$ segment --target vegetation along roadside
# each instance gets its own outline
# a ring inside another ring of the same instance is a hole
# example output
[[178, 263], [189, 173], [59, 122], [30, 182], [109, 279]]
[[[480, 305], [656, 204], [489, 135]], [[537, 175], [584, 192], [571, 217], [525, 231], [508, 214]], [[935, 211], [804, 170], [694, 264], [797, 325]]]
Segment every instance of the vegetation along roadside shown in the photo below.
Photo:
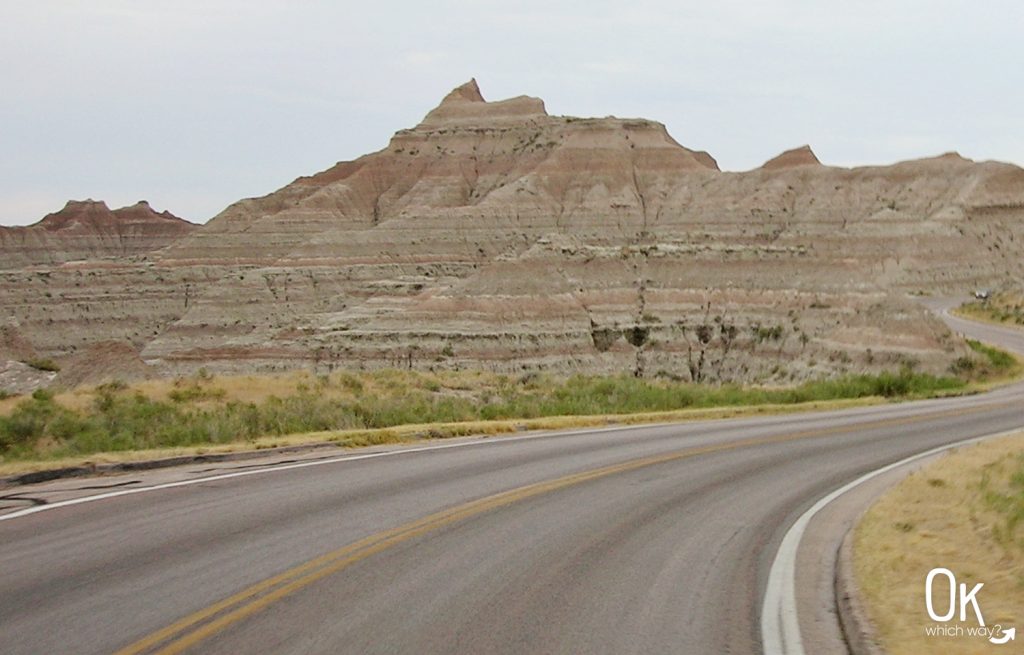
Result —
[[1024, 294], [1008, 291], [1004, 291], [993, 294], [987, 298], [966, 303], [955, 309], [953, 313], [966, 318], [995, 324], [1024, 327]]
[[853, 375], [780, 388], [696, 384], [628, 376], [584, 376], [560, 377], [532, 373], [517, 377], [470, 371], [438, 373], [387, 370], [314, 377], [310, 375], [215, 377], [202, 371], [193, 377], [128, 384], [117, 382], [57, 394], [41, 389], [29, 397], [0, 400], [0, 471], [24, 470], [24, 462], [56, 463], [109, 453], [224, 446], [261, 447], [276, 445], [274, 438], [330, 441], [352, 446], [404, 441], [416, 438], [509, 432], [527, 428], [571, 427], [612, 421], [673, 420], [685, 417], [667, 413], [715, 408], [788, 407], [832, 401], [918, 398], [973, 392], [985, 383], [1017, 374], [1021, 367], [1011, 355], [972, 341], [973, 354], [956, 361], [947, 377], [923, 374], [906, 367], [894, 372]]

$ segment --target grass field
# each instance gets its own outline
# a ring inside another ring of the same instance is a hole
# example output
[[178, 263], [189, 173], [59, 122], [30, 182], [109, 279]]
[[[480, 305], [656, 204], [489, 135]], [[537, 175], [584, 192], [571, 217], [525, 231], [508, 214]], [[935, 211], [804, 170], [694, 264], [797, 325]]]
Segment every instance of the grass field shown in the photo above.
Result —
[[630, 416], [647, 416], [649, 420], [671, 420], [672, 413], [715, 408], [790, 407], [802, 404], [875, 398], [885, 399], [916, 398], [967, 392], [973, 388], [970, 382], [1005, 375], [1018, 367], [1012, 356], [977, 344], [976, 353], [959, 361], [949, 376], [940, 377], [904, 370], [874, 375], [854, 375], [781, 388], [704, 385], [623, 377], [576, 376], [566, 378], [534, 374], [512, 377], [482, 372], [427, 373], [391, 370], [315, 377], [301, 373], [279, 376], [214, 377], [202, 372], [190, 378], [142, 382], [131, 386], [114, 383], [54, 395], [40, 390], [28, 398], [0, 400], [0, 472], [19, 462], [63, 462], [105, 453], [225, 446], [261, 447], [304, 440], [332, 441], [354, 446], [414, 439], [508, 432], [528, 428], [550, 428], [557, 417], [561, 427], [606, 423]]
[[[1014, 645], [998, 646], [987, 643], [983, 637], [942, 637], [926, 635], [925, 629], [935, 623], [927, 614], [924, 602], [925, 579], [932, 567], [946, 567], [971, 588], [978, 583], [985, 583], [977, 598], [987, 625], [1024, 629], [1024, 433], [1015, 436], [964, 448], [909, 476], [869, 510], [856, 529], [854, 545], [854, 569], [867, 606], [885, 651], [894, 655], [992, 653], [1020, 652]], [[936, 610], [942, 614], [948, 605], [948, 587], [944, 584], [933, 592]], [[968, 610], [968, 620], [962, 627], [976, 626], [972, 610]]]

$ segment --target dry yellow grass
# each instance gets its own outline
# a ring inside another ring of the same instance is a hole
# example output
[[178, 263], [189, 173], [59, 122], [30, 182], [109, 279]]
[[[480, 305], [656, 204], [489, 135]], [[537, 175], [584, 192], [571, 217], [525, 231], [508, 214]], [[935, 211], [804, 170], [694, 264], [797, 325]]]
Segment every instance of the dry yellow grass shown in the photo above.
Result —
[[9, 414], [13, 411], [15, 407], [23, 398], [22, 396], [15, 396], [0, 400], [0, 416], [4, 416]]
[[[321, 385], [319, 378], [306, 371], [297, 371], [272, 375], [211, 376], [205, 379], [196, 377], [137, 381], [130, 384], [130, 390], [156, 401], [167, 401], [174, 391], [195, 384], [224, 393], [218, 400], [225, 402], [262, 403], [272, 397], [284, 397], [293, 395], [303, 388], [315, 388], [322, 397], [341, 400], [353, 398], [356, 384], [362, 394], [383, 393], [394, 395], [412, 388], [430, 386], [440, 391], [453, 394], [484, 388], [497, 388], [500, 375], [481, 371], [448, 371], [440, 373], [409, 371], [381, 370], [356, 374], [336, 373], [328, 377], [330, 385]], [[91, 406], [97, 395], [97, 386], [84, 386], [56, 394], [55, 399], [62, 406], [75, 410], [85, 410]], [[19, 396], [0, 400], [0, 416], [8, 415], [24, 397]]]
[[[979, 582], [985, 584], [977, 597], [987, 626], [1024, 629], [1024, 547], [996, 538], [1005, 519], [982, 500], [981, 478], [986, 474], [992, 486], [1005, 488], [1013, 471], [1019, 469], [1024, 450], [1024, 433], [960, 449], [908, 477], [873, 506], [858, 525], [854, 539], [854, 569], [867, 607], [886, 651], [893, 655], [1001, 653], [1020, 652], [1021, 635], [1009, 646], [996, 646], [977, 636], [947, 637], [926, 635], [925, 629], [936, 624], [928, 615], [925, 604], [925, 580], [931, 568], [946, 567], [971, 588]], [[943, 580], [933, 592], [936, 611], [943, 614], [948, 602], [948, 588]], [[972, 609], [968, 608], [968, 621], [962, 624], [955, 621], [945, 625], [976, 626]]]

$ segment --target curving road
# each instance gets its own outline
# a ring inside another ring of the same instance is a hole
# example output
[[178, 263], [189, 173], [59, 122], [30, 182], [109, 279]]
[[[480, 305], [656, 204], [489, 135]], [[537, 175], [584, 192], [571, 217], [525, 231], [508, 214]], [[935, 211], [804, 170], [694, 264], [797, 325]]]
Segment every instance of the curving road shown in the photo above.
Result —
[[[0, 653], [531, 653], [761, 653], [760, 611], [769, 569], [788, 527], [819, 498], [868, 471], [937, 446], [1024, 426], [1024, 386], [1016, 385], [978, 396], [808, 414], [460, 441], [352, 454], [315, 455], [296, 462], [256, 462], [53, 483], [0, 491]], [[818, 615], [800, 618], [809, 634], [829, 619], [812, 576], [797, 572], [805, 607]], [[955, 328], [1024, 351], [1020, 334], [965, 322]], [[803, 547], [805, 568], [835, 552], [832, 542]], [[816, 641], [815, 652], [841, 652], [841, 642]]]

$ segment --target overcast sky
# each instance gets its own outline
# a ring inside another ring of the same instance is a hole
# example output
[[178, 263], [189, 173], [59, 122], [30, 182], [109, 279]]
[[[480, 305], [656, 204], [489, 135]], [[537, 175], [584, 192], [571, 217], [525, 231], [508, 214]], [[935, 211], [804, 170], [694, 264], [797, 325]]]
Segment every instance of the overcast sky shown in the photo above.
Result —
[[956, 150], [969, 157], [1024, 163], [1024, 4], [1018, 0], [833, 2], [828, 0], [609, 2], [447, 2], [351, 2], [252, 0], [0, 0], [0, 224], [30, 224], [72, 199], [104, 199], [113, 207], [141, 200], [202, 223], [239, 198], [266, 194], [301, 176], [384, 147], [393, 131], [414, 125], [453, 87], [475, 76], [487, 100], [524, 94], [542, 97], [553, 115], [646, 117], [663, 122], [679, 143], [711, 152], [725, 170], [749, 170], [783, 150], [809, 142], [824, 163], [839, 165], [881, 164]]

